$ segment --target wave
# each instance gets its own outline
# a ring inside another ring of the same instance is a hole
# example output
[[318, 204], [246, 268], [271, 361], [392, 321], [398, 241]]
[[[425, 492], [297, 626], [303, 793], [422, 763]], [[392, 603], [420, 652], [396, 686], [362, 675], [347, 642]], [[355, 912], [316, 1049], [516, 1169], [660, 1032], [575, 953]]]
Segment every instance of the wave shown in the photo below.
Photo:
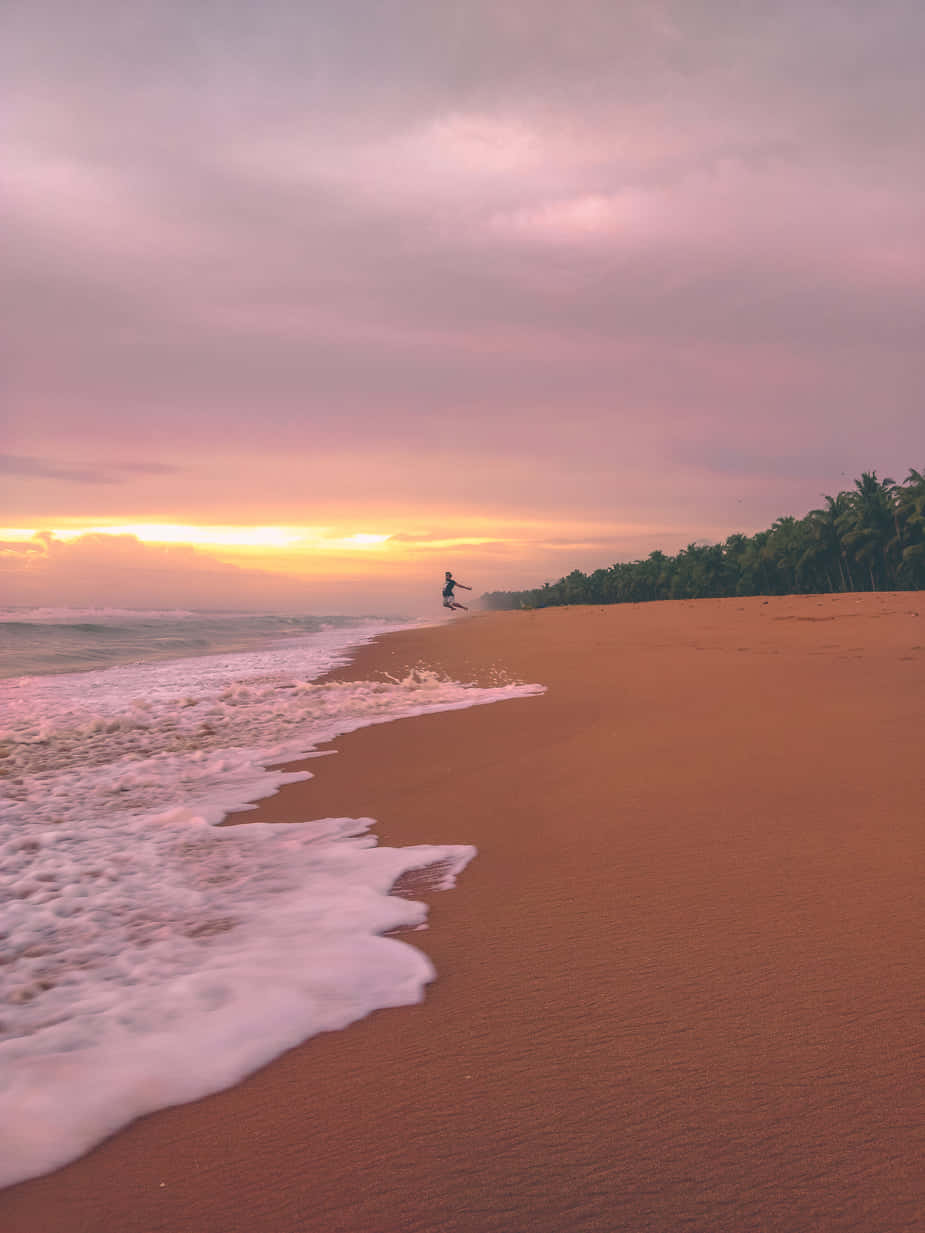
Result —
[[375, 618], [335, 615], [207, 612], [107, 609], [7, 609], [0, 612], [0, 678], [79, 672], [125, 664], [212, 654], [238, 652], [289, 641], [292, 637], [316, 634], [325, 630], [360, 627]]
[[[326, 672], [349, 661], [351, 649], [394, 627], [380, 620], [334, 628], [330, 619], [302, 617], [294, 625], [323, 621], [327, 629], [242, 653], [128, 665], [113, 670], [0, 682], [2, 777], [0, 781], [0, 1006], [0, 1188], [63, 1164], [141, 1114], [227, 1087], [317, 1031], [337, 1030], [377, 1009], [417, 1002], [434, 973], [428, 958], [394, 932], [424, 925], [426, 905], [389, 892], [403, 872], [426, 869], [427, 886], [447, 889], [475, 851], [464, 843], [391, 848], [377, 845], [371, 819], [342, 817], [221, 827], [218, 822], [309, 772], [280, 769], [292, 759], [313, 756], [338, 735], [377, 723], [537, 694], [540, 687], [507, 683], [480, 690], [418, 668], [401, 679], [324, 682]], [[186, 623], [193, 634], [207, 622]]]

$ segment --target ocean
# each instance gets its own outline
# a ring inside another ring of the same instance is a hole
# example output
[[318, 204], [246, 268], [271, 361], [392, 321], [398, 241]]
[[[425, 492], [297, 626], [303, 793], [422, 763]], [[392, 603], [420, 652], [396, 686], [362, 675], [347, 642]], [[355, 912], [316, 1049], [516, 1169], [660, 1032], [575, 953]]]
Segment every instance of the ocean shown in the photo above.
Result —
[[426, 956], [392, 932], [426, 927], [426, 905], [388, 893], [402, 873], [424, 869], [433, 888], [450, 888], [476, 851], [467, 845], [378, 847], [370, 818], [306, 818], [302, 825], [262, 824], [217, 827], [227, 814], [269, 795], [284, 783], [311, 776], [270, 769], [282, 762], [315, 754], [319, 745], [366, 725], [539, 693], [541, 686], [503, 682], [486, 689], [450, 681], [423, 667], [400, 679], [322, 684], [317, 678], [348, 661], [353, 648], [411, 623], [397, 619], [176, 612], [0, 610], [0, 1148], [0, 1187], [63, 1165], [139, 1115], [230, 1086], [278, 1054], [318, 1032], [342, 1028], [378, 1008], [417, 1002], [435, 974]]

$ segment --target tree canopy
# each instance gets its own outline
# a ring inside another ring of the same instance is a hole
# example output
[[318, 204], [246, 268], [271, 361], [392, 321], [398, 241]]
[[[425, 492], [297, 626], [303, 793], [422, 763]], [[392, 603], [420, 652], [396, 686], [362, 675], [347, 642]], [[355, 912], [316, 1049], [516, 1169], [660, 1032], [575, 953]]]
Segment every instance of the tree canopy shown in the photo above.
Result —
[[643, 560], [614, 564], [587, 575], [576, 569], [561, 579], [532, 590], [488, 593], [481, 597], [484, 606], [493, 609], [530, 608], [583, 603], [601, 604], [658, 600], [857, 591], [925, 589], [925, 473], [912, 469], [902, 483], [865, 471], [852, 489], [824, 498], [824, 505], [799, 519], [792, 516], [779, 517], [770, 528], [752, 535], [734, 534], [718, 545], [690, 544], [672, 557], [656, 549]]

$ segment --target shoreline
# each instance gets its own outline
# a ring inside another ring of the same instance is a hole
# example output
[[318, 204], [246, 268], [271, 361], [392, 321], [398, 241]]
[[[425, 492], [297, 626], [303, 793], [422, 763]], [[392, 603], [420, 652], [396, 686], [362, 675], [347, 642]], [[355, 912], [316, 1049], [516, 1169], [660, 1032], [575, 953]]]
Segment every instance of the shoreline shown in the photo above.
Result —
[[314, 1037], [230, 1090], [143, 1118], [68, 1167], [0, 1192], [0, 1224], [7, 1233], [250, 1231], [549, 1230], [860, 1230], [921, 1228], [925, 1204], [919, 1166], [925, 1143], [914, 1083], [923, 1066], [921, 968], [924, 955], [916, 875], [922, 856], [920, 744], [925, 660], [924, 596], [908, 593], [693, 601], [485, 614], [383, 636], [326, 679], [360, 679], [426, 664], [457, 679], [490, 685], [503, 675], [548, 686], [545, 695], [369, 726], [336, 740], [337, 756], [286, 764], [315, 778], [285, 787], [236, 820], [296, 821], [325, 816], [374, 816], [381, 845], [474, 843], [479, 853], [450, 893], [429, 894], [429, 929], [402, 936], [432, 958], [438, 974], [421, 1005], [378, 1012], [340, 1032]]

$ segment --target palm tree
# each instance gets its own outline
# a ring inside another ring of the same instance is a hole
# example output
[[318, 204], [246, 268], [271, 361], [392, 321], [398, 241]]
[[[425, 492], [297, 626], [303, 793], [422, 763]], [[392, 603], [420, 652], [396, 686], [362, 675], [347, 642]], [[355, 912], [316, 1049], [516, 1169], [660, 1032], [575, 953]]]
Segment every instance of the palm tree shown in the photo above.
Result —
[[900, 578], [911, 586], [925, 586], [925, 474], [911, 468], [905, 482], [895, 488], [895, 511], [897, 527], [897, 538], [901, 555], [898, 573]]
[[837, 567], [843, 591], [855, 590], [847, 553], [840, 531], [840, 521], [849, 509], [850, 497], [848, 493], [842, 492], [835, 497], [824, 494], [825, 508], [811, 510], [808, 516], [811, 531], [815, 538], [825, 565], [827, 574], [830, 565]]
[[579, 604], [587, 602], [590, 598], [588, 579], [582, 572], [576, 569], [560, 581], [559, 585], [562, 592], [562, 602], [566, 604]]
[[800, 589], [800, 564], [805, 555], [806, 539], [804, 523], [789, 515], [777, 519], [773, 525], [763, 551], [766, 558], [784, 579], [784, 593], [794, 593]]
[[878, 590], [876, 564], [880, 565], [880, 574], [884, 584], [895, 578], [895, 570], [891, 570], [886, 548], [893, 543], [894, 530], [895, 481], [889, 478], [880, 480], [875, 471], [862, 473], [861, 479], [855, 481], [855, 491], [848, 495], [848, 504], [839, 524], [845, 544], [859, 562], [867, 565], [872, 590]]

